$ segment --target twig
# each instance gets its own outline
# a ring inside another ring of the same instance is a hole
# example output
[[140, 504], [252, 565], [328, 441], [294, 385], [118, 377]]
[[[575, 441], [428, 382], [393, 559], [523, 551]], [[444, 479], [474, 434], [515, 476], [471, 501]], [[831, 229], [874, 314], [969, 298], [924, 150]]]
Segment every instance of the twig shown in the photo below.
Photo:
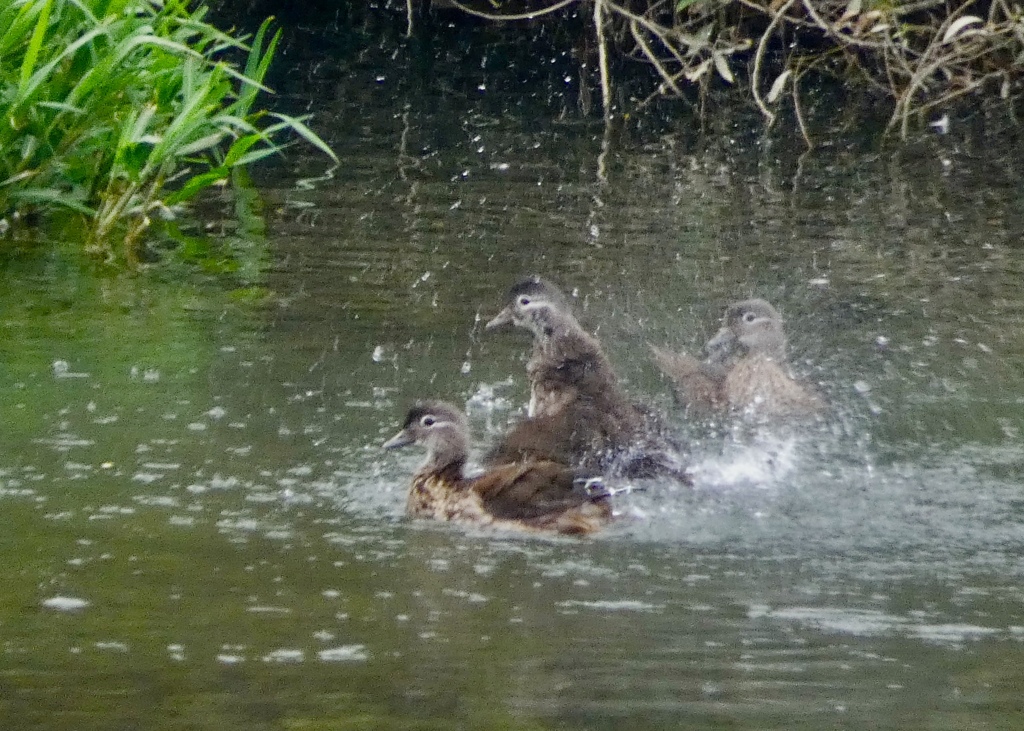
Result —
[[955, 99], [975, 91], [989, 81], [1002, 75], [1003, 71], [993, 71], [961, 88], [951, 91], [936, 99], [923, 103], [917, 107], [916, 112], [922, 114], [935, 107], [941, 104], [947, 103]]
[[668, 85], [676, 95], [682, 96], [682, 92], [677, 85], [671, 75], [659, 60], [654, 53], [643, 37], [638, 24], [634, 21], [630, 21], [630, 28], [634, 38], [646, 57], [655, 67], [663, 80], [663, 83]]
[[876, 42], [868, 42], [847, 34], [840, 33], [833, 25], [820, 16], [810, 0], [802, 0], [802, 3], [809, 15], [819, 27], [829, 35], [839, 40], [841, 45], [850, 45], [875, 50], [879, 49], [883, 44]]
[[800, 102], [799, 87], [799, 81], [805, 71], [798, 74], [794, 74], [792, 78], [792, 93], [795, 116], [802, 136], [809, 151], [814, 147], [809, 134], [804, 118]]
[[[635, 112], [643, 109], [653, 102], [657, 98], [664, 95], [661, 86], [631, 108]], [[670, 77], [673, 83], [684, 77], [688, 73], [688, 69], [683, 69]]]
[[768, 26], [763, 33], [759, 41], [755, 56], [753, 73], [751, 81], [751, 87], [755, 103], [767, 120], [767, 126], [771, 127], [775, 119], [775, 114], [767, 108], [760, 94], [759, 89], [761, 70], [761, 65], [767, 44], [768, 39], [772, 34], [785, 14], [796, 0], [787, 0], [773, 16]]
[[666, 28], [655, 23], [644, 16], [632, 12], [626, 8], [609, 0], [602, 0], [610, 10], [630, 20], [638, 23], [660, 39], [665, 46], [685, 65], [684, 60], [680, 58], [674, 46], [666, 40], [672, 34], [676, 35], [685, 46], [705, 48], [710, 44], [676, 30]]
[[530, 20], [555, 12], [560, 9], [574, 3], [579, 2], [579, 0], [562, 0], [549, 7], [540, 10], [517, 14], [494, 14], [476, 10], [467, 6], [456, 0], [447, 0], [453, 5], [463, 11], [471, 15], [490, 20], [506, 21], [525, 20]]
[[921, 11], [944, 6], [946, 5], [947, 0], [918, 0], [920, 1], [904, 4], [894, 3], [889, 10], [895, 18], [913, 14]]
[[612, 112], [612, 107], [607, 42], [604, 30], [605, 11], [604, 4], [606, 0], [594, 0], [594, 22], [595, 32], [598, 42], [599, 67], [600, 73], [604, 118], [608, 119]]
[[[770, 14], [763, 3], [754, 2], [753, 0], [735, 0], [741, 5], [756, 12], [761, 15]], [[791, 16], [786, 18], [787, 22], [792, 25], [807, 28], [818, 28], [817, 24], [797, 17]]]
[[969, 0], [947, 17], [933, 33], [930, 41], [922, 54], [906, 88], [897, 100], [893, 114], [887, 126], [887, 130], [893, 129], [898, 119], [900, 123], [900, 139], [906, 139], [909, 129], [909, 120], [912, 110], [913, 97], [931, 75], [940, 68], [944, 67], [951, 59], [955, 62], [963, 57], [952, 51], [929, 61], [934, 55], [940, 53], [939, 48], [944, 45], [941, 39], [953, 22], [963, 15], [974, 0]]

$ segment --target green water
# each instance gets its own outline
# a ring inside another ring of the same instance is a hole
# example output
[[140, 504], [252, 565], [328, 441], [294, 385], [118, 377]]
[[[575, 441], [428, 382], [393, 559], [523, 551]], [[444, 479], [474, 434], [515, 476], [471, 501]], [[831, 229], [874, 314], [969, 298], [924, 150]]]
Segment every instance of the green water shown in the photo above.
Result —
[[[317, 100], [319, 125], [346, 163], [311, 187], [297, 181], [322, 175], [322, 160], [298, 156], [256, 173], [273, 261], [257, 283], [272, 293], [264, 302], [238, 301], [221, 278], [167, 284], [157, 276], [90, 278], [62, 257], [9, 263], [0, 285], [0, 513], [3, 517], [0, 610], [0, 729], [861, 729], [1016, 729], [1022, 712], [1024, 309], [1020, 292], [1024, 198], [1019, 156], [958, 127], [896, 151], [835, 143], [802, 158], [798, 141], [743, 127], [703, 140], [687, 119], [666, 130], [607, 133], [600, 123], [546, 118], [513, 90], [408, 89], [368, 62], [318, 71], [289, 91], [291, 101]], [[501, 535], [404, 519], [404, 492], [420, 455], [380, 453], [411, 399], [439, 396], [468, 406], [478, 449], [506, 426], [526, 403], [525, 336], [482, 331], [512, 280], [539, 271], [574, 292], [583, 321], [600, 336], [630, 392], [662, 409], [689, 445], [695, 490], [655, 486], [620, 501], [621, 519], [604, 535], [584, 541]], [[683, 421], [645, 354], [648, 341], [693, 350], [713, 331], [725, 303], [751, 294], [768, 298], [786, 315], [795, 371], [818, 384], [833, 406], [826, 421], [797, 430], [719, 431]]]

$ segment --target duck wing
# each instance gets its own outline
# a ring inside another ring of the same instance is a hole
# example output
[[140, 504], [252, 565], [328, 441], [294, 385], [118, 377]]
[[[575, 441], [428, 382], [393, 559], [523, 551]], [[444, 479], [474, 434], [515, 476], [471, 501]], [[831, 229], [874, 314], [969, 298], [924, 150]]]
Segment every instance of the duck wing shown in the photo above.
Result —
[[565, 465], [572, 464], [574, 459], [574, 448], [572, 412], [564, 409], [553, 414], [526, 418], [514, 425], [510, 430], [486, 455], [483, 460], [485, 465], [505, 465], [527, 461], [547, 460]]
[[471, 489], [478, 494], [487, 512], [499, 519], [530, 521], [579, 508], [591, 503], [606, 504], [610, 494], [600, 486], [596, 489], [587, 481], [578, 479], [574, 471], [561, 464], [548, 461], [532, 461], [496, 467], [472, 482]]
[[724, 374], [714, 365], [705, 363], [686, 353], [675, 353], [653, 345], [649, 345], [655, 363], [659, 369], [672, 383], [677, 400], [685, 407], [693, 407], [704, 410], [714, 410], [723, 406], [721, 390]]

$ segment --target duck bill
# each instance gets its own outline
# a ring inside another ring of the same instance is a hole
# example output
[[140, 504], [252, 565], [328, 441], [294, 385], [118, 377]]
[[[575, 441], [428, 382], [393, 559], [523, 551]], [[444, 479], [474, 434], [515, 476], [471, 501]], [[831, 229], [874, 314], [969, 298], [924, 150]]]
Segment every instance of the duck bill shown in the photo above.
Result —
[[381, 448], [387, 450], [394, 449], [410, 445], [416, 440], [405, 430], [403, 429], [381, 445]]
[[718, 361], [732, 351], [736, 344], [737, 340], [735, 333], [729, 327], [722, 327], [705, 345], [705, 351], [708, 355], [709, 359], [713, 361]]
[[514, 319], [511, 305], [501, 310], [496, 316], [486, 323], [485, 330], [491, 330], [514, 323]]

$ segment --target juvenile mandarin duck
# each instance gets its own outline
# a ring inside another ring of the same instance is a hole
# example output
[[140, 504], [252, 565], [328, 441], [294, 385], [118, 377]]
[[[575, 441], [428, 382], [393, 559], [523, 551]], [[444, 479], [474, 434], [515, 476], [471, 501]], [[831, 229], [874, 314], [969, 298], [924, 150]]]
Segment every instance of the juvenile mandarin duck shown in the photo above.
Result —
[[531, 395], [528, 416], [544, 416], [557, 413], [579, 393], [594, 394], [612, 392], [607, 395], [610, 407], [618, 406], [629, 412], [631, 406], [619, 389], [616, 375], [598, 340], [587, 333], [577, 321], [569, 303], [557, 287], [536, 276], [519, 281], [509, 291], [506, 305], [485, 327], [488, 331], [507, 325], [525, 328], [533, 334], [533, 351], [526, 367], [531, 386]]
[[532, 390], [527, 417], [513, 428], [488, 456], [489, 463], [519, 459], [533, 454], [588, 470], [615, 472], [632, 477], [670, 476], [685, 481], [689, 480], [653, 415], [630, 401], [621, 389], [616, 375], [599, 341], [584, 330], [577, 321], [567, 300], [557, 287], [537, 276], [521, 280], [510, 289], [506, 305], [485, 327], [489, 330], [509, 324], [529, 330], [533, 335], [533, 350], [526, 367]]
[[598, 530], [611, 519], [610, 493], [597, 481], [578, 479], [574, 470], [557, 462], [535, 459], [494, 466], [478, 477], [466, 478], [464, 469], [469, 453], [469, 436], [466, 418], [460, 410], [443, 401], [424, 401], [410, 408], [400, 432], [383, 444], [383, 449], [392, 449], [416, 443], [426, 447], [427, 458], [414, 475], [408, 497], [406, 509], [408, 515], [446, 521], [456, 521], [538, 532], [553, 532], [570, 535], [586, 535]]
[[678, 400], [687, 408], [700, 412], [727, 410], [763, 417], [809, 416], [823, 410], [825, 405], [821, 398], [795, 381], [789, 374], [786, 362], [786, 338], [781, 317], [772, 305], [762, 299], [750, 299], [731, 304], [727, 309], [722, 327], [704, 347], [709, 356], [704, 362], [684, 353], [674, 353], [651, 345], [656, 364], [672, 382]]

